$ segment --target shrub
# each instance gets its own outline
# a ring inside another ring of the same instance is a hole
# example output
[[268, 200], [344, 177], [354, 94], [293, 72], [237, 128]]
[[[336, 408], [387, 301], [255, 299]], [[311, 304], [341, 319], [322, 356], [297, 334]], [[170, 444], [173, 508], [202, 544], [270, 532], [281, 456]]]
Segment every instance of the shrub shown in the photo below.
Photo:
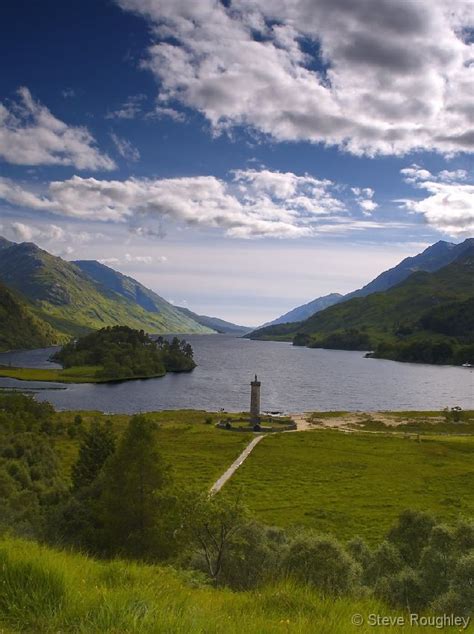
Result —
[[268, 528], [253, 521], [240, 529], [237, 536], [231, 540], [225, 552], [219, 580], [220, 584], [229, 586], [236, 590], [245, 590], [257, 587], [270, 580], [280, 576], [282, 556], [285, 550], [286, 537], [282, 530]]
[[341, 595], [351, 591], [357, 583], [360, 576], [360, 567], [335, 539], [329, 536], [323, 536], [311, 534], [297, 536], [289, 546], [284, 562], [284, 566], [288, 573], [299, 581], [313, 585], [324, 593], [332, 595]]
[[422, 581], [417, 572], [412, 569], [407, 567], [394, 576], [388, 576], [378, 583], [375, 589], [375, 593], [377, 597], [383, 600], [392, 607], [403, 607], [410, 611], [423, 608], [426, 604], [426, 600]]
[[427, 543], [432, 529], [435, 524], [434, 518], [430, 514], [412, 510], [406, 510], [400, 514], [397, 524], [388, 532], [388, 540], [396, 546], [405, 562], [410, 565], [418, 563], [423, 549]]

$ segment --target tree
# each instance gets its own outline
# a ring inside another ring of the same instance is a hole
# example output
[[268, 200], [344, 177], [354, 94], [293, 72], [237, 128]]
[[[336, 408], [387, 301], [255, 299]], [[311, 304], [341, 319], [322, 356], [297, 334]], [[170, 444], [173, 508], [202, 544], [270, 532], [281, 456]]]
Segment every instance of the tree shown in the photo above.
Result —
[[137, 415], [131, 418], [127, 429], [120, 440], [117, 449], [104, 468], [103, 489], [100, 501], [100, 512], [104, 529], [104, 537], [111, 551], [143, 559], [161, 558], [168, 554], [166, 539], [166, 515], [172, 499], [163, 494], [165, 489], [170, 483], [170, 474], [157, 447], [157, 427], [143, 415]]
[[198, 493], [194, 492], [189, 492], [181, 498], [181, 523], [185, 539], [193, 551], [201, 558], [206, 572], [215, 584], [219, 583], [226, 556], [232, 542], [248, 523], [247, 513], [241, 502], [240, 497], [231, 500], [218, 496], [210, 497], [207, 492]]
[[89, 430], [85, 432], [83, 438], [79, 451], [79, 456], [78, 460], [74, 466], [72, 472], [73, 491], [78, 491], [90, 486], [95, 480], [99, 474], [106, 460], [115, 450], [115, 436], [110, 427], [102, 426], [97, 422], [93, 422]]

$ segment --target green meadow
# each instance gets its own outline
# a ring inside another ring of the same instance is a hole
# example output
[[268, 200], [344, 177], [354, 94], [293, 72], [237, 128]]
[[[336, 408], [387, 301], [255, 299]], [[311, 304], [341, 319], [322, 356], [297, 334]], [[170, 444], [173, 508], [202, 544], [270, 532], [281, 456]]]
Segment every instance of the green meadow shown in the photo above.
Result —
[[[380, 540], [400, 512], [407, 508], [433, 512], [441, 519], [453, 521], [474, 514], [474, 436], [470, 419], [461, 425], [447, 424], [439, 412], [399, 413], [393, 415], [401, 425], [390, 429], [368, 415], [365, 424], [373, 431], [348, 433], [335, 430], [316, 430], [266, 435], [222, 490], [222, 495], [242, 492], [244, 502], [258, 519], [267, 524], [285, 527], [299, 525], [330, 533], [344, 540], [359, 534], [372, 542]], [[209, 487], [223, 474], [250, 441], [254, 434], [216, 429], [215, 423], [221, 418], [220, 414], [191, 410], [146, 413], [147, 418], [159, 424], [157, 441], [164, 459], [171, 465], [173, 478], [178, 484]], [[68, 477], [78, 454], [79, 441], [64, 435], [54, 440], [64, 476]], [[85, 427], [95, 420], [107, 421], [118, 434], [124, 430], [130, 417], [124, 415], [105, 415], [98, 412], [80, 412]], [[56, 423], [69, 426], [78, 412], [56, 412]], [[341, 413], [315, 413], [316, 418], [331, 419], [342, 414]], [[225, 414], [225, 418], [238, 419], [240, 414]]]
[[[158, 423], [159, 427], [157, 438], [160, 450], [166, 462], [171, 465], [173, 478], [178, 484], [210, 487], [237, 457], [252, 438], [252, 434], [243, 432], [230, 432], [216, 429], [214, 424], [220, 420], [220, 415], [194, 410], [176, 410], [146, 414], [149, 420]], [[78, 457], [79, 441], [65, 436], [55, 438], [55, 447], [60, 459], [64, 476], [69, 477], [72, 466]], [[93, 420], [108, 421], [117, 434], [121, 434], [127, 426], [130, 417], [126, 415], [105, 415], [98, 412], [79, 412], [83, 421], [83, 425], [87, 427]], [[61, 423], [66, 427], [72, 423], [78, 412], [57, 412], [55, 415], [56, 423]], [[226, 418], [236, 418], [240, 415], [225, 414]]]
[[349, 433], [333, 430], [314, 430], [305, 432], [279, 434], [267, 437], [260, 443], [222, 491], [232, 494], [241, 489], [244, 501], [258, 518], [267, 524], [281, 526], [300, 525], [331, 533], [342, 539], [349, 539], [356, 535], [363, 536], [372, 543], [381, 539], [400, 511], [409, 508], [432, 512], [442, 520], [451, 520], [474, 515], [474, 435], [424, 435], [417, 441], [416, 437], [393, 434], [365, 433], [361, 432]]

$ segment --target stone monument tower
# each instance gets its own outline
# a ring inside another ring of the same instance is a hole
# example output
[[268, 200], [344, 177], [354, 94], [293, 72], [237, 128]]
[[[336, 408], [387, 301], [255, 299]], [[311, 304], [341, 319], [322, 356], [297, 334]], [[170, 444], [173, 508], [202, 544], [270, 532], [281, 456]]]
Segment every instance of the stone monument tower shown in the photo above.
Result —
[[256, 374], [255, 379], [251, 383], [251, 389], [250, 412], [250, 420], [252, 424], [258, 424], [260, 421], [260, 391], [261, 383], [258, 379]]

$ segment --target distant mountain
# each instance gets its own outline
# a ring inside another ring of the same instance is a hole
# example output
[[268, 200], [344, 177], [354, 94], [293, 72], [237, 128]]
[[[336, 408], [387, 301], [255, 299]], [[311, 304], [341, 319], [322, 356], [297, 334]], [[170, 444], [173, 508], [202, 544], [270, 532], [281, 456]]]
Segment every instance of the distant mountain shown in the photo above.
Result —
[[[110, 325], [125, 325], [152, 333], [206, 333], [210, 330], [205, 328], [182, 314], [158, 296], [153, 310], [146, 309], [131, 296], [127, 297], [125, 291], [119, 292], [94, 279], [74, 264], [52, 255], [31, 243], [4, 243], [0, 251], [0, 281], [9, 287], [21, 293], [30, 303], [35, 314], [61, 333], [75, 336], [93, 329], [98, 329]], [[128, 281], [123, 280], [124, 288]], [[130, 286], [134, 282], [130, 277]]]
[[146, 287], [136, 280], [117, 271], [99, 262], [92, 260], [79, 260], [72, 263], [96, 282], [111, 291], [138, 305], [146, 311], [159, 315], [161, 320], [166, 320], [168, 324], [173, 324], [173, 333], [189, 333], [208, 334], [216, 330], [194, 318], [194, 313], [187, 314], [179, 308], [174, 306], [156, 293]]
[[334, 293], [315, 299], [310, 302], [295, 308], [272, 321], [265, 324], [263, 327], [286, 323], [303, 321], [316, 313], [342, 301], [344, 296], [338, 293]]
[[385, 291], [372, 293], [364, 297], [357, 297], [330, 307], [297, 324], [284, 324], [261, 329], [250, 334], [251, 338], [292, 340], [295, 344], [313, 347], [376, 351], [376, 356], [401, 360], [447, 363], [469, 361], [474, 355], [474, 334], [472, 318], [469, 313], [474, 295], [474, 247], [472, 240], [462, 244], [468, 246], [458, 250], [458, 259], [435, 272], [416, 271], [401, 283]]
[[193, 319], [195, 321], [206, 327], [210, 328], [215, 331], [222, 334], [231, 334], [242, 335], [249, 332], [254, 328], [237, 325], [219, 318], [206, 316], [197, 314], [184, 307], [176, 307], [179, 311]]
[[0, 250], [11, 246], [16, 244], [8, 240], [1, 236], [0, 237]]
[[36, 316], [31, 309], [27, 302], [2, 284], [0, 284], [0, 351], [44, 347], [64, 342], [65, 338], [56, 331], [47, 323]]
[[363, 297], [375, 292], [384, 291], [403, 281], [414, 272], [419, 271], [433, 272], [456, 260], [464, 251], [474, 245], [474, 239], [468, 239], [460, 244], [455, 244], [444, 241], [440, 241], [429, 247], [416, 256], [406, 258], [394, 267], [382, 273], [362, 288], [349, 293], [343, 296], [338, 293], [334, 293], [314, 300], [304, 305], [297, 307], [272, 321], [265, 324], [260, 328], [287, 323], [294, 323], [306, 320], [314, 314], [335, 304], [343, 302], [356, 297]]
[[410, 276], [414, 272], [419, 271], [434, 272], [449, 264], [458, 258], [466, 251], [474, 246], [474, 239], [470, 238], [459, 244], [450, 243], [445, 241], [439, 241], [426, 249], [421, 253], [413, 257], [408, 257], [392, 268], [382, 273], [369, 283], [363, 287], [344, 296], [344, 301], [357, 297], [363, 297], [375, 292], [384, 291], [398, 284]]

